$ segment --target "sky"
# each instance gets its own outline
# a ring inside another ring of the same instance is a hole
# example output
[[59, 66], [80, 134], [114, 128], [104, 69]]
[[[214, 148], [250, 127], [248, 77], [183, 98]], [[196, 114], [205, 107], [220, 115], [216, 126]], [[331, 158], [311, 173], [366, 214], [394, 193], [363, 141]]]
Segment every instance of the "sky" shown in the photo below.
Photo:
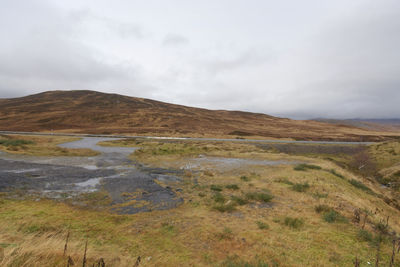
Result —
[[34, 0], [2, 0], [0, 7], [0, 98], [18, 97], [50, 90], [93, 90], [147, 98], [184, 105], [214, 109], [242, 110], [298, 119], [315, 118], [400, 118], [400, 1], [396, 0], [280, 0], [112, 0], [70, 0], [66, 1]]

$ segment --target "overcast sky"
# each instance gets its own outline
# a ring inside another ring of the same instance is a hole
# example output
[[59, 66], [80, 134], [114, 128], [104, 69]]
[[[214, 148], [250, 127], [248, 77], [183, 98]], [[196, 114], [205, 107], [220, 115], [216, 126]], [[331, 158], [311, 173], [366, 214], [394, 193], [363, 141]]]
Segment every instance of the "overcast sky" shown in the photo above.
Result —
[[48, 90], [86, 89], [149, 98], [174, 103], [214, 109], [244, 110], [294, 118], [389, 118], [400, 117], [400, 1], [396, 0], [229, 0], [70, 0], [66, 1], [24, 0], [1, 0], [0, 8], [0, 98], [16, 97]]

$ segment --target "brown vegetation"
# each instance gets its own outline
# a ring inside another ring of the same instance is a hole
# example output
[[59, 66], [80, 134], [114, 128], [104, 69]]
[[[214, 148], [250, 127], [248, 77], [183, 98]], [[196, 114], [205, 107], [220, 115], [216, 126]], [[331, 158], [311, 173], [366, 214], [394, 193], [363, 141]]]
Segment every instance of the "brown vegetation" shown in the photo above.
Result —
[[300, 121], [274, 117], [263, 114], [237, 111], [211, 110], [175, 105], [147, 99], [137, 98], [113, 94], [108, 94], [91, 91], [51, 91], [25, 97], [9, 99], [0, 99], [0, 130], [19, 131], [45, 131], [108, 134], [119, 133], [137, 135], [199, 136], [221, 137], [282, 138], [301, 140], [341, 140], [362, 141], [381, 140], [398, 135], [400, 133], [394, 133], [371, 131], [350, 126], [332, 124], [313, 121]]
[[79, 138], [72, 137], [50, 136], [36, 136], [4, 135], [0, 135], [0, 151], [4, 151], [8, 153], [29, 155], [36, 156], [95, 156], [99, 154], [99, 152], [84, 148], [74, 148], [76, 149], [58, 147], [58, 144], [79, 140]]
[[[17, 199], [0, 194], [0, 246], [4, 255], [0, 262], [0, 266], [65, 266], [70, 262], [80, 267], [85, 260], [87, 266], [103, 264], [110, 266], [264, 266], [350, 266], [355, 261], [364, 266], [367, 261], [374, 263], [378, 258], [380, 266], [389, 266], [390, 262], [398, 263], [398, 245], [393, 246], [393, 240], [397, 240], [400, 227], [396, 222], [400, 219], [400, 212], [381, 198], [388, 192], [378, 184], [353, 173], [350, 169], [337, 167], [334, 162], [316, 157], [269, 152], [253, 144], [188, 142], [171, 142], [164, 144], [157, 142], [130, 139], [108, 142], [108, 145], [141, 146], [131, 157], [147, 166], [175, 169], [185, 166], [185, 171], [177, 182], [158, 182], [163, 186], [168, 186], [186, 201], [175, 209], [146, 212], [132, 215], [117, 215], [106, 212], [74, 207], [65, 202], [34, 198]], [[259, 160], [282, 160], [308, 163], [296, 165], [238, 165], [236, 169], [224, 169], [204, 163], [200, 165], [189, 164], [200, 155]]]

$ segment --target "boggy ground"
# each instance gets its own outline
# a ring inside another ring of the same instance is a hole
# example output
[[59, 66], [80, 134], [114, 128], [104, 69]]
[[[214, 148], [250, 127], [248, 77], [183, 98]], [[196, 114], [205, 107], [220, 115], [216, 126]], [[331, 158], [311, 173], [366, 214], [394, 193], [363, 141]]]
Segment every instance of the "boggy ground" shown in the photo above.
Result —
[[[118, 140], [102, 144], [110, 146], [140, 147], [129, 158], [134, 162], [140, 162], [142, 171], [152, 170], [178, 169], [182, 170], [172, 175], [164, 172], [156, 182], [162, 187], [170, 190], [185, 201], [180, 206], [166, 210], [156, 210], [129, 215], [117, 215], [110, 212], [76, 208], [63, 202], [34, 198], [17, 199], [4, 196], [0, 199], [0, 241], [2, 266], [65, 266], [69, 255], [77, 265], [82, 264], [85, 242], [88, 241], [87, 259], [89, 266], [103, 258], [107, 266], [133, 266], [140, 255], [140, 266], [353, 266], [356, 258], [361, 261], [362, 266], [374, 265], [378, 249], [380, 266], [388, 266], [391, 257], [392, 240], [400, 230], [398, 223], [400, 216], [399, 210], [384, 201], [390, 189], [339, 166], [332, 156], [302, 155], [290, 155], [249, 144], [187, 142], [173, 142], [167, 143], [136, 140]], [[68, 232], [69, 238], [67, 252], [63, 255]], [[396, 253], [396, 267], [400, 258]], [[137, 195], [131, 195], [133, 202]]]
[[140, 171], [132, 161], [126, 157], [135, 149], [129, 148], [111, 148], [96, 146], [97, 142], [105, 140], [100, 138], [86, 138], [65, 143], [60, 146], [67, 151], [84, 149], [94, 152], [95, 157], [57, 157], [21, 155], [25, 148], [18, 148], [19, 154], [13, 155], [3, 153], [0, 162], [0, 192], [8, 192], [10, 197], [19, 197], [26, 195], [34, 196], [38, 199], [43, 198], [52, 198], [75, 205], [99, 210], [100, 209], [107, 210], [112, 212], [128, 214], [155, 209], [168, 209], [178, 205], [183, 201], [175, 193], [168, 188], [162, 187], [154, 181], [160, 176], [165, 181], [165, 173], [174, 174], [180, 171], [166, 170], [152, 170]]

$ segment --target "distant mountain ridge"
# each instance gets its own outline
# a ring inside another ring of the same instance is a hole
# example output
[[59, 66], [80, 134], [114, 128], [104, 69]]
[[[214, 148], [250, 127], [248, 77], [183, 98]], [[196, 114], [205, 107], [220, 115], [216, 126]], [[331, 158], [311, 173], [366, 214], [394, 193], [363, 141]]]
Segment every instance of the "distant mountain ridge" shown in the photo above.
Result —
[[327, 119], [320, 118], [316, 119], [313, 119], [316, 121], [329, 123], [336, 124], [352, 126], [366, 129], [370, 130], [383, 131], [391, 131], [396, 132], [400, 131], [400, 119], [395, 118], [387, 119], [358, 119], [360, 118], [352, 119], [342, 119], [344, 120], [336, 119]]
[[62, 132], [145, 135], [194, 136], [243, 137], [249, 136], [264, 138], [288, 138], [298, 140], [333, 140], [366, 141], [382, 140], [398, 134], [360, 129], [351, 125], [340, 125], [309, 120], [301, 121], [275, 117], [264, 114], [238, 111], [212, 110], [176, 105], [148, 99], [83, 90], [73, 91], [50, 91], [18, 98], [0, 99], [0, 130], [25, 131], [53, 131]]

